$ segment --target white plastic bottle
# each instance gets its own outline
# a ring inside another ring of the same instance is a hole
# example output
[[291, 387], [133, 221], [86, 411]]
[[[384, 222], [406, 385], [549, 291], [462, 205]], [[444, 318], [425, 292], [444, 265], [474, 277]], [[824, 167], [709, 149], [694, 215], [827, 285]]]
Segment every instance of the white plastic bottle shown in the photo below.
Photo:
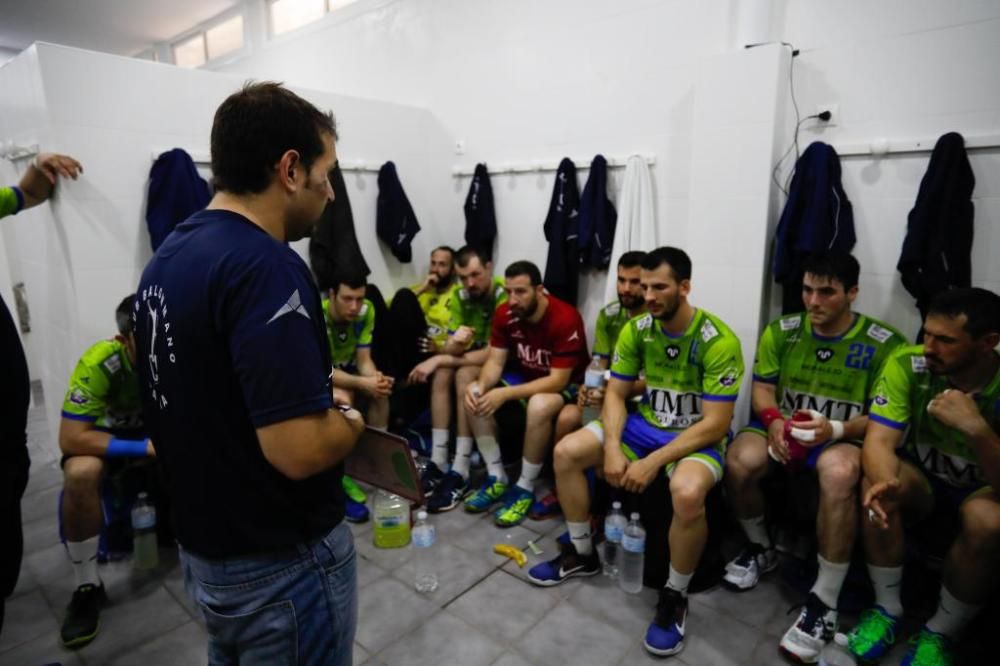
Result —
[[[599, 356], [594, 356], [585, 373], [584, 390], [588, 392], [592, 390], [604, 388], [605, 384], [605, 371], [601, 366], [601, 362]], [[582, 409], [582, 423], [585, 425], [600, 417], [600, 407], [588, 405]]]
[[131, 518], [133, 533], [133, 566], [137, 569], [144, 570], [156, 568], [159, 564], [156, 528], [156, 509], [149, 500], [146, 492], [140, 492], [131, 511]]
[[632, 513], [629, 522], [625, 528], [622, 540], [622, 561], [619, 581], [621, 589], [629, 593], [635, 594], [641, 591], [643, 584], [644, 557], [646, 533], [640, 522], [638, 513]]
[[628, 522], [621, 508], [621, 502], [615, 501], [612, 505], [612, 509], [605, 519], [605, 539], [602, 566], [604, 575], [614, 579], [618, 578], [621, 556], [621, 543], [625, 528]]
[[436, 531], [434, 526], [428, 522], [427, 512], [423, 511], [418, 511], [415, 525], [412, 530], [413, 560], [415, 572], [415, 587], [418, 592], [429, 593], [437, 589], [439, 583], [434, 560], [435, 555], [434, 548], [436, 537]]

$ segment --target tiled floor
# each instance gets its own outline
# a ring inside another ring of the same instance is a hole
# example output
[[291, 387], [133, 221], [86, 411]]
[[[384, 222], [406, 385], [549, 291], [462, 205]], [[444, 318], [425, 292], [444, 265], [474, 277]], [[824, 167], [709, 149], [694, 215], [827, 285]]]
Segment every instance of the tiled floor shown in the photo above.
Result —
[[[626, 595], [606, 578], [574, 579], [556, 588], [536, 588], [523, 581], [527, 569], [492, 553], [493, 543], [508, 541], [522, 547], [533, 539], [544, 552], [540, 557], [529, 553], [529, 566], [556, 553], [554, 538], [563, 530], [562, 521], [528, 522], [509, 531], [496, 528], [487, 516], [473, 516], [458, 510], [432, 518], [439, 530], [438, 560], [441, 585], [432, 595], [421, 595], [413, 589], [407, 550], [378, 550], [372, 544], [371, 523], [354, 527], [359, 560], [359, 615], [354, 664], [417, 665], [595, 665], [657, 663], [687, 664], [691, 666], [782, 663], [776, 652], [777, 641], [794, 617], [785, 613], [798, 599], [773, 576], [751, 593], [737, 595], [718, 589], [692, 596], [687, 645], [679, 657], [661, 661], [648, 656], [640, 644], [657, 599], [655, 590], [645, 589], [640, 595]], [[197, 614], [186, 597], [175, 555], [163, 550], [161, 568], [153, 574], [134, 573], [127, 562], [103, 565], [101, 571], [111, 602], [102, 615], [101, 633], [93, 643], [73, 653], [59, 647], [58, 628], [73, 585], [71, 568], [57, 536], [55, 502], [62, 482], [40, 406], [34, 406], [30, 418], [30, 449], [35, 462], [23, 504], [26, 546], [20, 582], [7, 607], [7, 624], [0, 639], [0, 665], [33, 666], [55, 662], [66, 664], [132, 664], [150, 666], [205, 663], [205, 636]]]

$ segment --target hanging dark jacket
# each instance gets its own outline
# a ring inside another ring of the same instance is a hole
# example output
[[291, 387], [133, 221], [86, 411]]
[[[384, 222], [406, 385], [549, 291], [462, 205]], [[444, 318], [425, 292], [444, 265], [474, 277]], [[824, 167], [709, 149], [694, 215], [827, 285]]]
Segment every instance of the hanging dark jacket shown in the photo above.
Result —
[[159, 155], [151, 168], [147, 200], [146, 221], [152, 247], [154, 253], [163, 241], [178, 224], [205, 207], [211, 198], [208, 184], [198, 173], [195, 165], [189, 154], [180, 148], [174, 148]]
[[914, 297], [923, 320], [930, 302], [936, 294], [949, 289], [971, 286], [971, 251], [973, 239], [974, 205], [971, 200], [975, 179], [966, 152], [962, 135], [957, 133], [947, 133], [939, 138], [931, 155], [927, 170], [921, 182], [915, 204], [908, 217], [907, 233], [897, 267], [906, 290]]
[[376, 229], [377, 236], [389, 247], [393, 255], [402, 263], [408, 263], [412, 261], [411, 241], [420, 230], [420, 226], [399, 180], [394, 162], [388, 161], [381, 167], [378, 177], [379, 194], [377, 198]]
[[476, 165], [469, 191], [464, 204], [464, 213], [466, 222], [465, 233], [465, 241], [468, 245], [481, 249], [488, 257], [492, 257], [497, 228], [493, 194], [488, 171], [485, 164], [481, 163]]
[[334, 200], [327, 204], [320, 219], [313, 230], [309, 245], [309, 257], [311, 269], [316, 277], [320, 290], [324, 292], [332, 287], [334, 277], [338, 271], [351, 273], [360, 272], [366, 276], [371, 273], [360, 249], [356, 235], [351, 207], [342, 171], [338, 165], [329, 172], [329, 178], [334, 194]]
[[551, 200], [544, 226], [545, 237], [549, 244], [548, 252], [543, 282], [545, 287], [549, 292], [572, 305], [576, 304], [578, 288], [579, 262], [578, 241], [578, 218], [580, 201], [575, 164], [568, 158], [563, 158], [558, 168]]
[[813, 142], [796, 162], [787, 200], [776, 230], [773, 270], [775, 281], [783, 285], [783, 313], [797, 312], [802, 310], [802, 261], [811, 253], [828, 250], [850, 252], [856, 242], [852, 206], [845, 193], [841, 181], [841, 168], [839, 158], [833, 147], [821, 142]]
[[586, 267], [600, 269], [607, 268], [610, 260], [617, 219], [617, 211], [607, 196], [607, 161], [602, 155], [596, 155], [592, 161], [588, 177], [581, 196], [578, 226], [578, 244], [581, 264]]

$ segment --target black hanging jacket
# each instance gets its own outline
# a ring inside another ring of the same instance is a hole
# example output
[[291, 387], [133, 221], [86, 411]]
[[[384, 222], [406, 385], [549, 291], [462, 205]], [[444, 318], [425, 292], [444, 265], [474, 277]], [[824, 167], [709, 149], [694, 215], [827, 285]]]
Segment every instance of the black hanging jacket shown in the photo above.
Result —
[[381, 167], [378, 177], [379, 193], [377, 199], [376, 231], [378, 238], [388, 245], [393, 255], [402, 263], [408, 263], [412, 261], [411, 241], [420, 230], [420, 226], [399, 180], [394, 162], [388, 161]]
[[331, 288], [335, 275], [339, 272], [360, 272], [367, 276], [370, 270], [361, 252], [356, 235], [351, 207], [342, 171], [338, 165], [329, 172], [329, 179], [335, 196], [333, 202], [328, 202], [320, 219], [313, 230], [309, 245], [309, 257], [311, 269], [316, 277], [320, 290], [324, 292]]
[[492, 257], [497, 228], [493, 194], [488, 171], [485, 164], [479, 163], [475, 168], [469, 191], [464, 204], [464, 213], [466, 222], [465, 233], [465, 241], [468, 245], [481, 249], [488, 257]]
[[617, 219], [617, 212], [607, 195], [607, 161], [602, 155], [596, 155], [592, 161], [587, 181], [582, 192], [579, 211], [578, 238], [580, 261], [583, 266], [599, 269], [608, 268], [611, 256]]
[[147, 199], [146, 220], [152, 248], [154, 252], [178, 224], [205, 207], [211, 198], [208, 184], [198, 173], [195, 164], [187, 152], [179, 148], [175, 148], [159, 155], [151, 168]]
[[856, 242], [852, 206], [845, 193], [841, 181], [841, 168], [839, 158], [833, 147], [821, 142], [813, 142], [797, 161], [787, 200], [776, 230], [773, 270], [775, 281], [783, 285], [783, 313], [797, 312], [802, 310], [801, 284], [803, 273], [801, 263], [809, 253], [827, 250], [850, 252]]
[[575, 164], [568, 158], [563, 158], [558, 168], [549, 209], [544, 225], [545, 236], [549, 246], [543, 283], [546, 289], [555, 296], [575, 306], [577, 300], [579, 268], [578, 235], [577, 227], [580, 201]]
[[931, 155], [927, 170], [921, 182], [915, 204], [908, 217], [907, 231], [897, 268], [900, 273], [904, 287], [914, 297], [923, 320], [930, 302], [936, 294], [949, 289], [971, 286], [971, 251], [973, 239], [974, 205], [971, 200], [975, 179], [966, 152], [962, 135], [953, 132], [940, 136]]

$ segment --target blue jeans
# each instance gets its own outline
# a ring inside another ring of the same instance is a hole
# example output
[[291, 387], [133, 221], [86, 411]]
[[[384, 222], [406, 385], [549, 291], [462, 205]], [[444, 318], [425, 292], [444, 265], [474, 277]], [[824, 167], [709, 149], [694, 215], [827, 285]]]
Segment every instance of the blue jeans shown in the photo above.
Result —
[[181, 558], [187, 589], [204, 616], [209, 636], [208, 650], [209, 664], [276, 665], [309, 664], [351, 665], [357, 618], [356, 556], [352, 534], [346, 523], [342, 522], [324, 537], [312, 543], [299, 545], [288, 551], [232, 560], [205, 560], [181, 549]]

